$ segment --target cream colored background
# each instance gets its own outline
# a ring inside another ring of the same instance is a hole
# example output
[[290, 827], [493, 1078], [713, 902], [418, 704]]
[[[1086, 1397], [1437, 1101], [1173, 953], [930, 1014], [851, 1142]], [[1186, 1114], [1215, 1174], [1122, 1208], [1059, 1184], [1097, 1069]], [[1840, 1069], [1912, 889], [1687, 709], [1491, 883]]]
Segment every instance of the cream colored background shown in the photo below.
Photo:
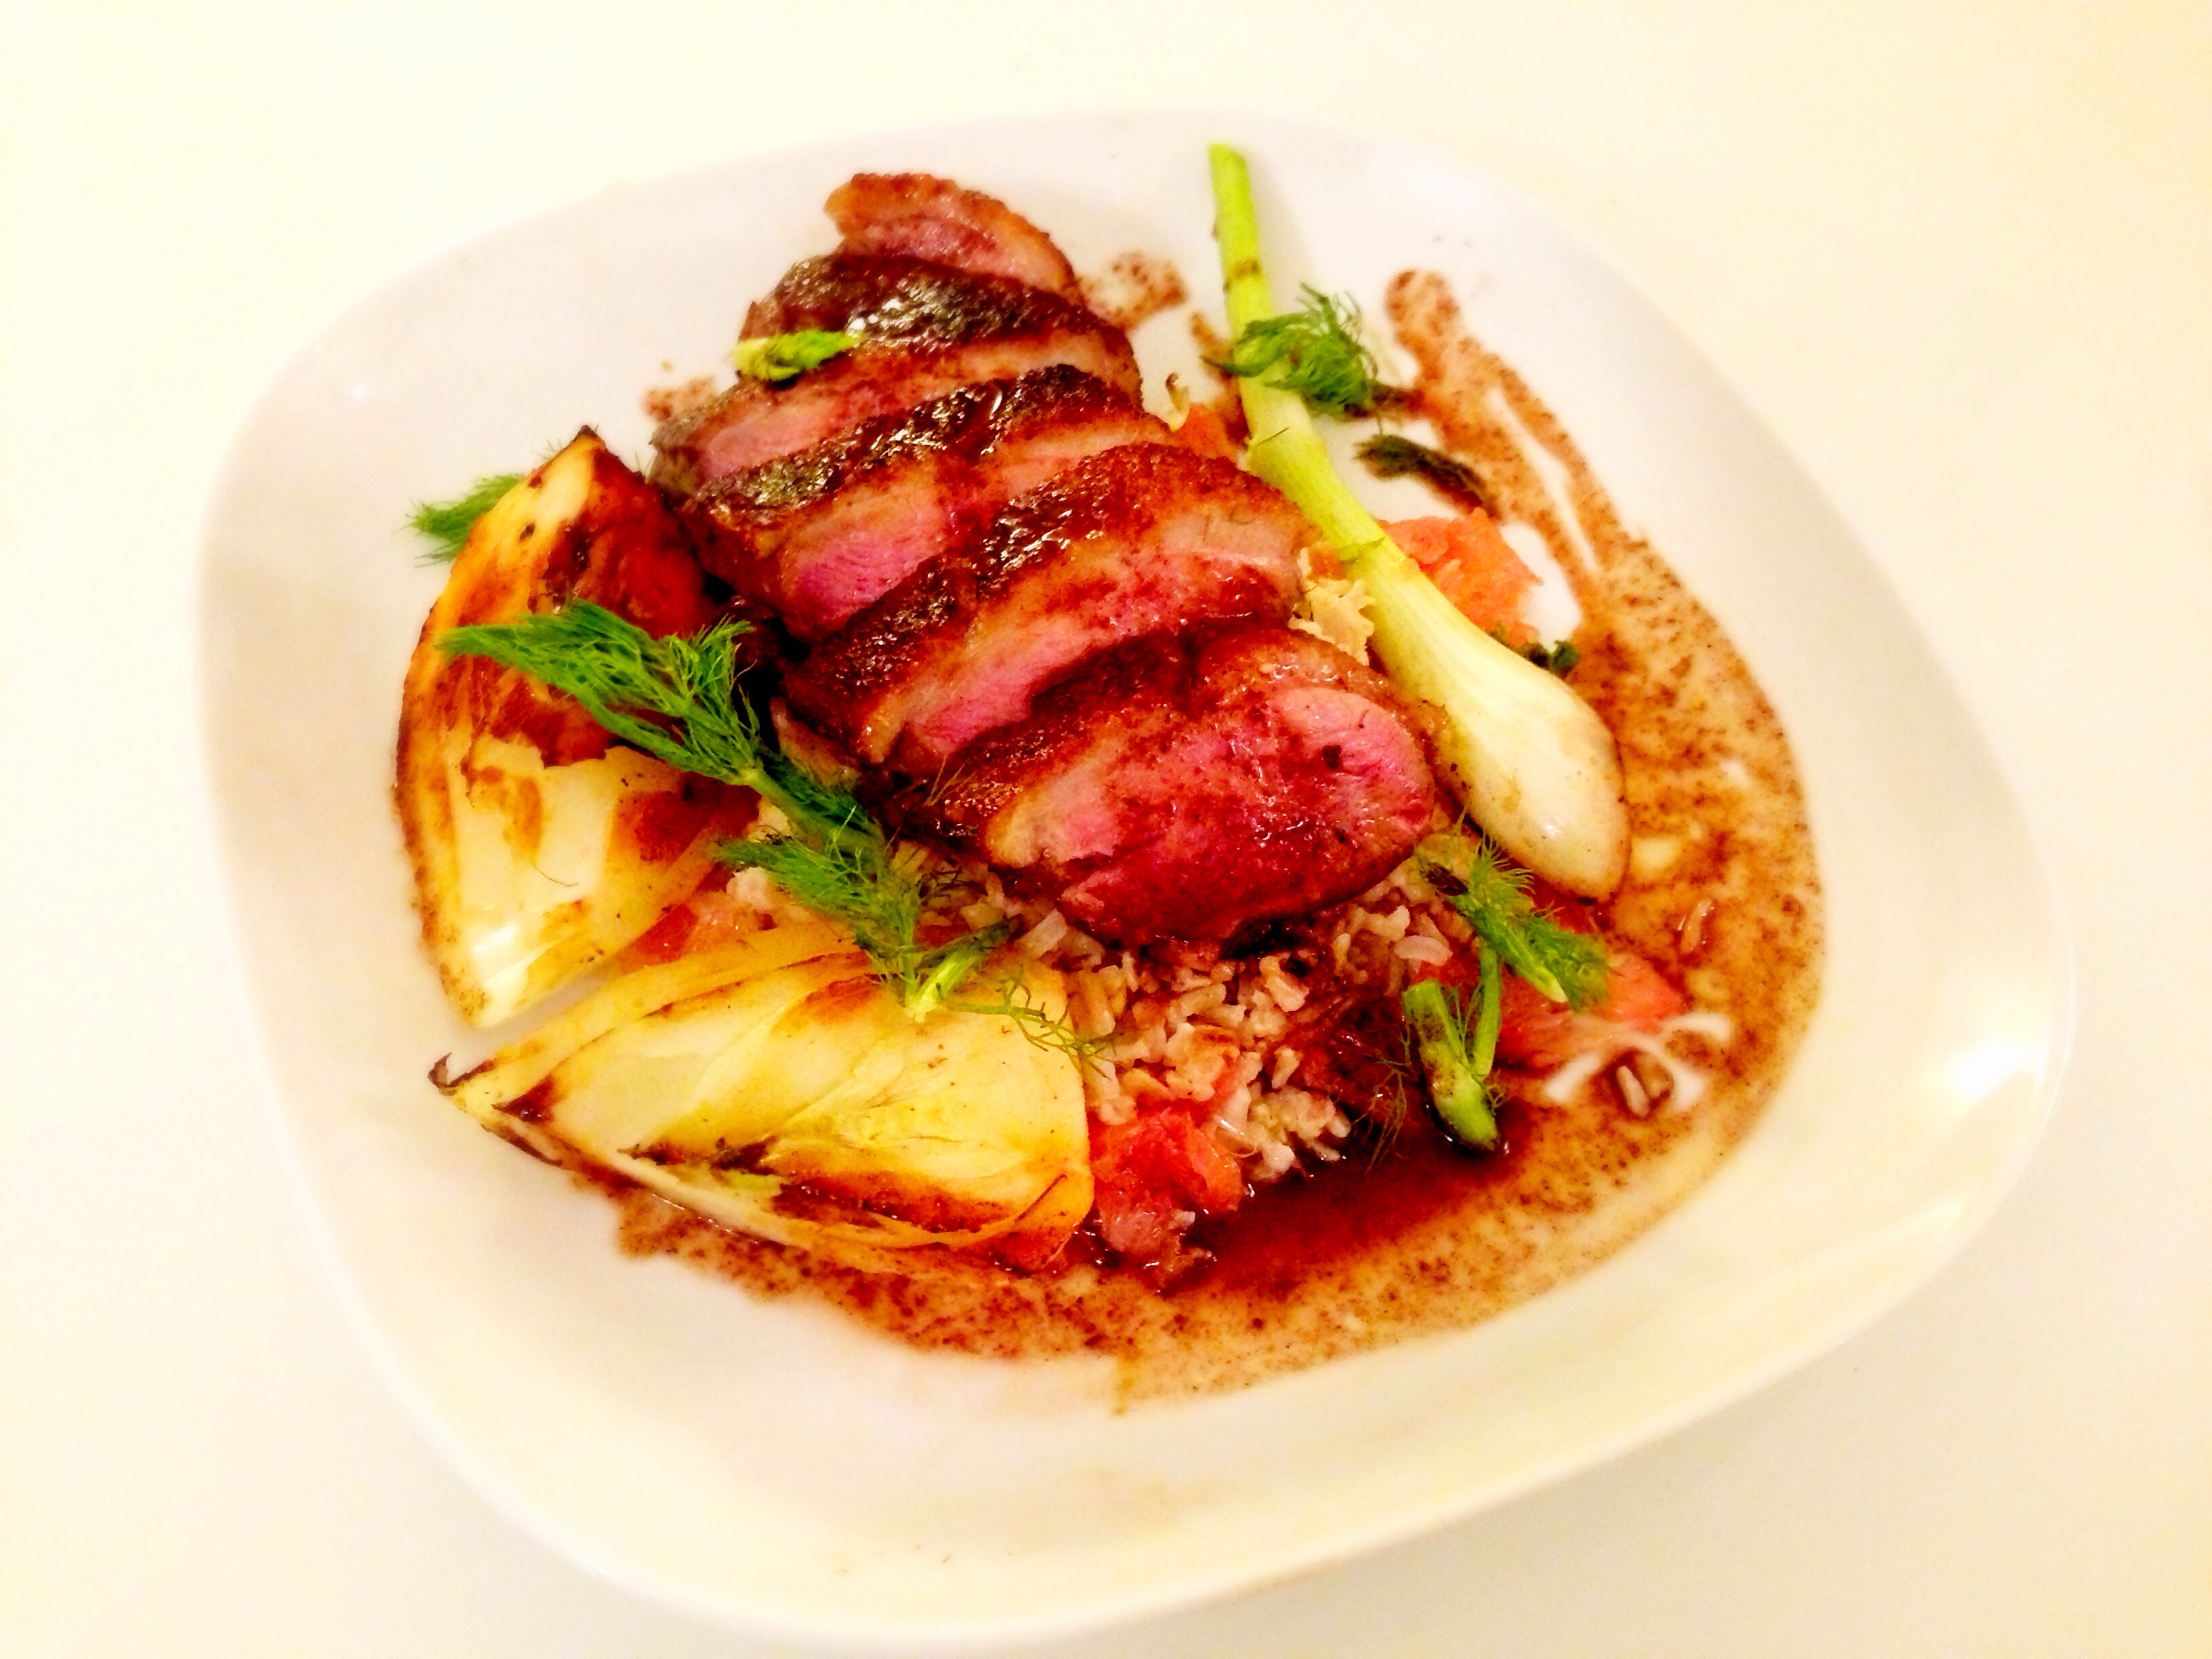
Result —
[[1504, 177], [1599, 245], [1733, 378], [1856, 524], [2008, 760], [2073, 913], [2081, 1004], [2074, 1063], [2045, 1148], [1988, 1232], [1936, 1283], [1869, 1333], [1756, 1399], [1599, 1472], [1382, 1556], [1072, 1650], [1078, 1656], [2190, 1655], [2212, 1651], [2212, 9], [2176, 6], [1367, 5], [1030, 4], [0, 5], [0, 726], [9, 757], [0, 804], [0, 1654], [735, 1656], [766, 1652], [635, 1603], [524, 1540], [458, 1484], [386, 1400], [323, 1283], [287, 1181], [223, 946], [192, 710], [194, 557], [205, 495], [229, 432], [261, 384], [319, 325], [402, 266], [483, 224], [629, 180], [821, 138], [979, 113], [1166, 106], [1303, 109], [1401, 131]]

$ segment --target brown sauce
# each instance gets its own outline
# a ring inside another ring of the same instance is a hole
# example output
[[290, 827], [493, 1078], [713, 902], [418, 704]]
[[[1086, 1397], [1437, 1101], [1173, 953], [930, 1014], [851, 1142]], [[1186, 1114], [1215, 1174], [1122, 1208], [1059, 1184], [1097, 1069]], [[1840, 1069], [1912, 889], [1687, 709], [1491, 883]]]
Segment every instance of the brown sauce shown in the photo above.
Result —
[[1171, 263], [1140, 251], [1128, 251], [1116, 256], [1102, 271], [1081, 279], [1083, 297], [1091, 311], [1122, 330], [1132, 331], [1158, 314], [1183, 303], [1188, 295], [1183, 281]]
[[1645, 543], [1627, 530], [1565, 432], [1517, 375], [1472, 337], [1441, 278], [1408, 272], [1392, 285], [1389, 309], [1401, 341], [1421, 366], [1417, 398], [1452, 451], [1474, 465], [1502, 519], [1538, 530], [1568, 575], [1583, 611], [1573, 682], [1613, 726], [1622, 752], [1635, 851], [1629, 884], [1605, 911], [1607, 927], [1734, 1027], [1726, 1043], [1684, 1036], [1676, 1049], [1707, 1073], [1711, 1087], [1692, 1109], [1633, 1113], [1606, 1078], [1562, 1104], [1542, 1101], [1536, 1077], [1508, 1079], [1504, 1151], [1484, 1159], [1462, 1153], [1423, 1122], [1384, 1140], [1356, 1139], [1341, 1164], [1265, 1188], [1233, 1215], [1203, 1221], [1191, 1237], [1212, 1258], [1161, 1293], [1136, 1272], [1083, 1261], [1055, 1275], [1018, 1276], [981, 1263], [937, 1255], [905, 1276], [869, 1274], [723, 1231], [634, 1189], [618, 1193], [625, 1249], [678, 1255], [764, 1295], [818, 1295], [908, 1343], [1007, 1358], [1103, 1352], [1116, 1360], [1124, 1398], [1235, 1387], [1364, 1347], [1472, 1323], [1543, 1290], [1619, 1249], [1687, 1195], [1748, 1129], [1788, 1064], [1816, 998], [1822, 935], [1819, 890], [1801, 793], [1788, 746], [1771, 708], [1720, 629]]

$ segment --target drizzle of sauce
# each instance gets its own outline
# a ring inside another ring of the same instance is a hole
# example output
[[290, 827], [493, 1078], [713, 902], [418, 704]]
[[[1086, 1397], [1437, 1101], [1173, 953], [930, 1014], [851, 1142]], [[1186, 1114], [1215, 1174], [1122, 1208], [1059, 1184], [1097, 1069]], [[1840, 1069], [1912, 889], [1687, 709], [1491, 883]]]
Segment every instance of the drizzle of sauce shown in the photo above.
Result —
[[1084, 299], [1092, 312], [1127, 331], [1185, 301], [1188, 293], [1181, 276], [1171, 263], [1139, 250], [1119, 253], [1103, 270], [1080, 281]]
[[1474, 463], [1504, 523], [1523, 523], [1542, 536], [1572, 584], [1584, 615], [1573, 683], [1607, 720], [1620, 744], [1637, 860], [1627, 887], [1601, 912], [1607, 929], [1686, 985], [1699, 1008], [1728, 1018], [1725, 1045], [1691, 1030], [1669, 1045], [1708, 1081], [1694, 1110], [1634, 1109], [1607, 1076], [1555, 1103], [1535, 1076], [1505, 1079], [1504, 1151], [1483, 1159], [1461, 1152], [1421, 1120], [1386, 1138], [1364, 1127], [1340, 1164], [1274, 1184], [1231, 1215], [1203, 1220], [1190, 1238], [1212, 1258], [1161, 1292], [1136, 1271], [1085, 1259], [1054, 1274], [1015, 1275], [981, 1263], [936, 1255], [902, 1276], [870, 1274], [722, 1231], [635, 1189], [617, 1192], [625, 1249], [678, 1254], [765, 1295], [819, 1295], [908, 1343], [1009, 1358], [1102, 1352], [1116, 1359], [1124, 1398], [1232, 1388], [1356, 1350], [1474, 1322], [1541, 1291], [1620, 1248], [1691, 1193], [1748, 1129], [1784, 1071], [1816, 1000], [1821, 945], [1820, 894], [1801, 792], [1784, 734], [1739, 654], [1653, 550], [1627, 530], [1570, 439], [1523, 381], [1469, 334], [1442, 277], [1409, 271], [1393, 282], [1388, 307], [1401, 342], [1421, 367], [1416, 397], [1453, 452]]

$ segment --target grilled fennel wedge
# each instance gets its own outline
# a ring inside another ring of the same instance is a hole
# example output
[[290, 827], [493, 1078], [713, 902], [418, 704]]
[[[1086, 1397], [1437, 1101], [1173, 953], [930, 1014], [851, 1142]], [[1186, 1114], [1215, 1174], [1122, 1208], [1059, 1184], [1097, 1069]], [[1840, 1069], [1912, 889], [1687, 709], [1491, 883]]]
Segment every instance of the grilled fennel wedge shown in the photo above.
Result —
[[[787, 926], [617, 978], [465, 1076], [433, 1080], [483, 1125], [551, 1162], [616, 1175], [722, 1224], [872, 1271], [890, 1269], [917, 1247], [980, 1251], [1019, 1266], [1040, 1265], [1059, 1250], [1093, 1204], [1086, 1111], [1077, 1063], [1066, 1053], [1034, 1042], [1017, 1019], [998, 1012], [948, 1008], [916, 1022], [871, 974], [867, 960], [836, 930], [809, 923]], [[1022, 1006], [1057, 1018], [1062, 999], [1058, 976], [1034, 966], [1008, 983]]]
[[397, 800], [416, 880], [421, 925], [452, 1002], [473, 1025], [495, 1025], [628, 945], [695, 888], [713, 866], [713, 847], [750, 821], [752, 797], [615, 744], [576, 704], [514, 672], [477, 659], [450, 659], [434, 644], [450, 628], [554, 609], [573, 597], [607, 605], [655, 634], [693, 630], [714, 618], [681, 525], [658, 495], [586, 431], [513, 487], [475, 522], [422, 631], [404, 683], [397, 759]]

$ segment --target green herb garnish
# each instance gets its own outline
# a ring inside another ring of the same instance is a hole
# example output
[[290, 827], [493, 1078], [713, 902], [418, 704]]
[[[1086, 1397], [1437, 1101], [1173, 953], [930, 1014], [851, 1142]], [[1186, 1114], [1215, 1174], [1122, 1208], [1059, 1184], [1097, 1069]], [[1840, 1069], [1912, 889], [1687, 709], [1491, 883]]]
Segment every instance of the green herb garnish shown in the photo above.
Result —
[[1377, 368], [1374, 356], [1358, 338], [1359, 312], [1349, 297], [1329, 295], [1304, 287], [1305, 306], [1301, 311], [1250, 320], [1237, 330], [1226, 356], [1214, 363], [1223, 373], [1297, 392], [1315, 408], [1337, 417], [1370, 412], [1378, 400]]
[[1505, 629], [1501, 626], [1490, 629], [1492, 636], [1516, 652], [1531, 664], [1559, 677], [1566, 676], [1580, 661], [1580, 650], [1569, 639], [1562, 637], [1547, 645], [1540, 641], [1516, 647], [1508, 637]]
[[1547, 645], [1540, 641], [1522, 647], [1522, 654], [1534, 665], [1557, 676], [1564, 677], [1571, 672], [1580, 660], [1580, 652], [1571, 641], [1563, 637]]
[[675, 767], [754, 791], [783, 813], [792, 829], [759, 841], [725, 841], [716, 854], [734, 866], [763, 868], [793, 897], [847, 926], [909, 1015], [918, 1019], [942, 1006], [974, 968], [1012, 934], [1007, 923], [927, 946], [917, 937], [934, 888], [922, 869], [926, 854], [893, 843], [853, 793], [818, 780], [786, 756], [736, 688], [735, 643], [747, 624], [726, 620], [690, 637], [657, 638], [599, 605], [573, 600], [558, 611], [449, 629], [435, 643], [446, 654], [482, 656], [524, 672], [573, 697], [611, 735]]
[[732, 619], [717, 624], [694, 636], [659, 638], [597, 604], [574, 599], [556, 612], [525, 614], [509, 621], [458, 627], [441, 634], [435, 645], [448, 656], [483, 656], [523, 672], [576, 699], [611, 735], [679, 769], [757, 790], [799, 823], [818, 810], [805, 791], [811, 781], [763, 738], [753, 711], [735, 696], [735, 641], [750, 625]]
[[1475, 933], [1486, 951], [1494, 951], [1502, 963], [1550, 1000], [1579, 1011], [1601, 1003], [1606, 994], [1610, 969], [1600, 942], [1539, 914], [1528, 896], [1529, 873], [1503, 863], [1486, 842], [1449, 833], [1427, 838], [1416, 852], [1424, 868], [1446, 892], [1447, 901]]
[[759, 338], [741, 340], [731, 354], [731, 362], [741, 375], [781, 385], [853, 349], [860, 337], [851, 332], [814, 330], [803, 330]]
[[[963, 1012], [1003, 1018], [1013, 1023], [1026, 1039], [1036, 1046], [1063, 1053], [1081, 1063], [1101, 1058], [1115, 1043], [1111, 1034], [1092, 1036], [1081, 1036], [1068, 1018], [1054, 1017], [1037, 1006], [1020, 974], [1010, 971], [997, 975], [991, 983], [991, 1000], [964, 998], [955, 1006]], [[1001, 924], [1011, 931], [1012, 924]]]
[[950, 1004], [950, 999], [979, 964], [1014, 934], [1014, 923], [1003, 922], [930, 946], [919, 942], [921, 921], [938, 886], [922, 870], [920, 850], [890, 842], [869, 819], [866, 833], [848, 832], [819, 842], [801, 834], [773, 835], [762, 840], [725, 840], [715, 848], [716, 857], [735, 868], [761, 868], [795, 900], [846, 926], [909, 1015], [917, 1019]]
[[477, 520], [521, 481], [521, 474], [503, 474], [479, 477], [465, 495], [445, 502], [418, 502], [408, 521], [409, 527], [432, 544], [422, 562], [439, 565], [450, 562], [459, 554]]
[[1369, 438], [1358, 446], [1354, 453], [1376, 478], [1419, 477], [1458, 503], [1492, 511], [1492, 501], [1479, 475], [1470, 465], [1437, 449], [1400, 434], [1385, 433]]

